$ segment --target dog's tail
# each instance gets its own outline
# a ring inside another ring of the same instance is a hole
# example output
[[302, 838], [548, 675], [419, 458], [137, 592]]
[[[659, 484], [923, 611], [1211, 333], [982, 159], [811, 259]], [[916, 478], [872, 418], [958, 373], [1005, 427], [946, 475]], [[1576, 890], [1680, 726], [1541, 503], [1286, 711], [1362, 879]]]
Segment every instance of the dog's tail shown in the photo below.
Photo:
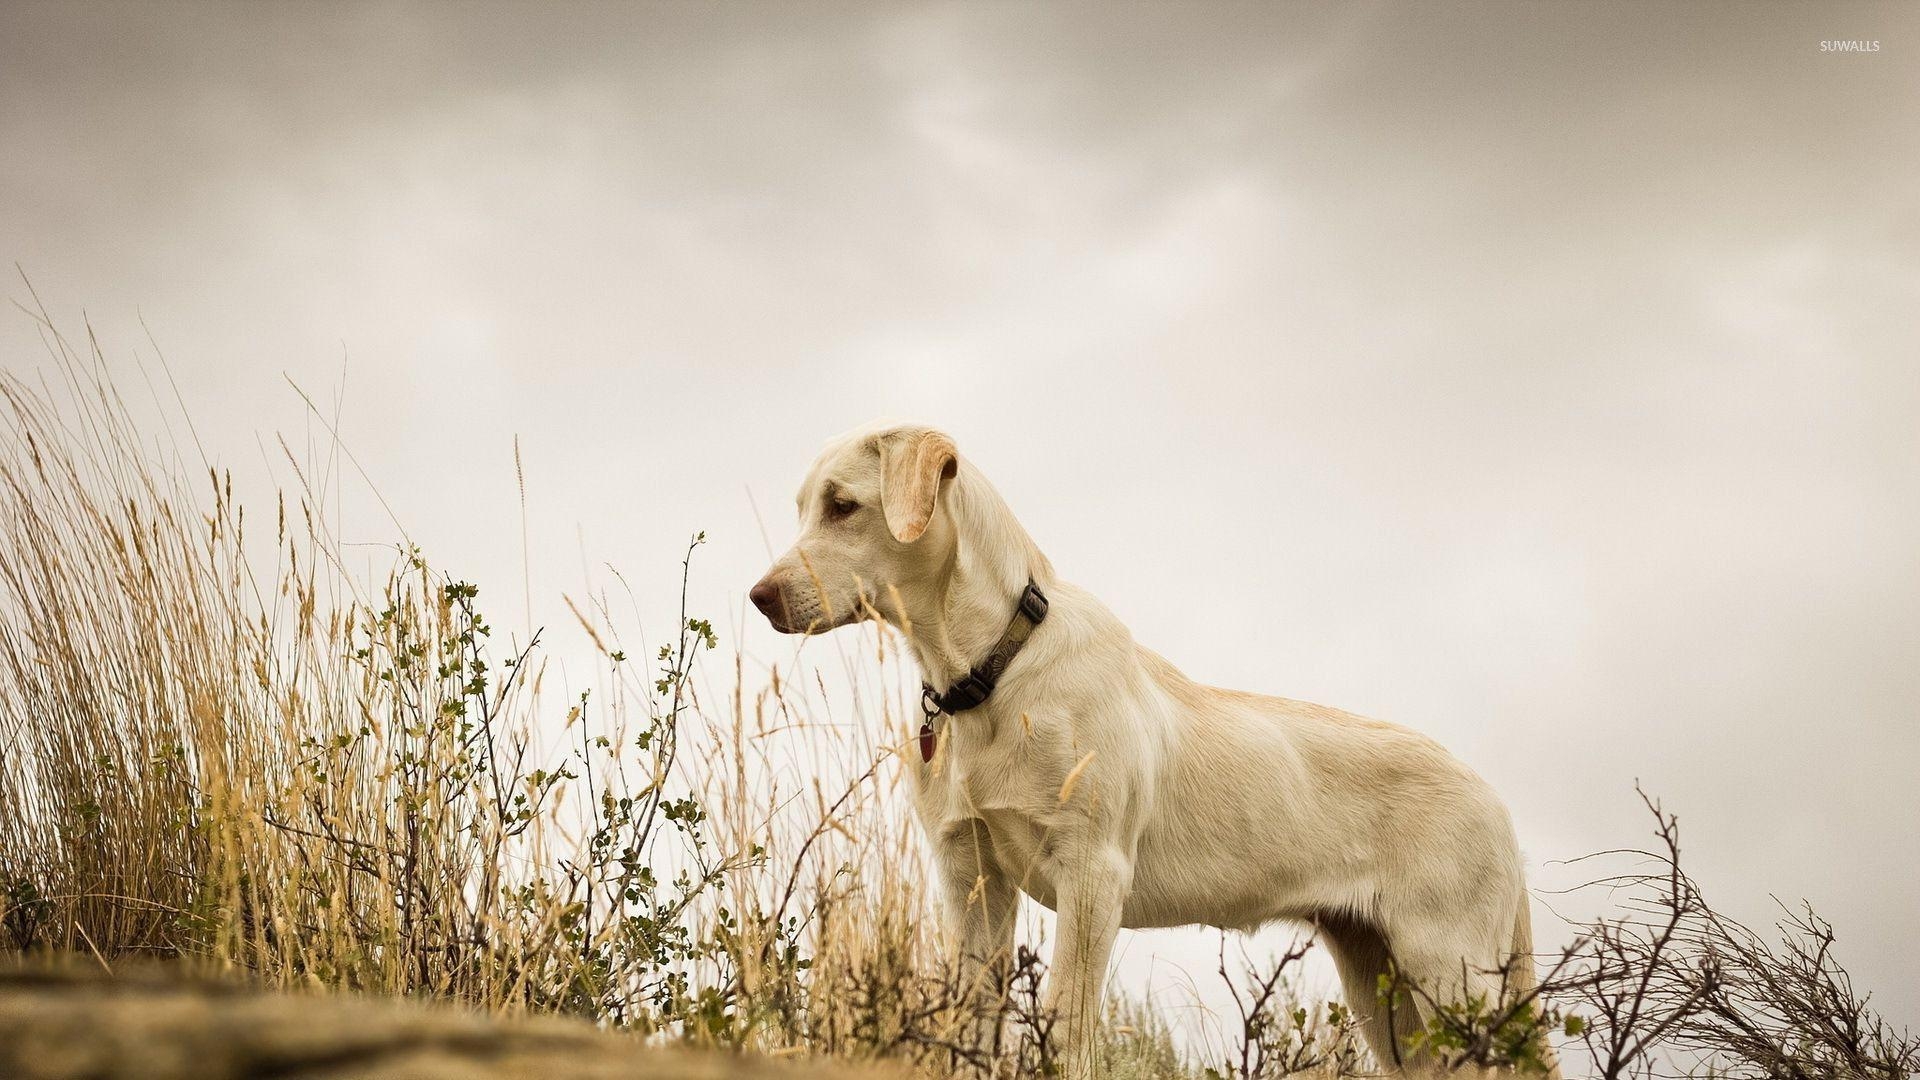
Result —
[[1532, 993], [1537, 986], [1531, 929], [1530, 896], [1523, 886], [1512, 931], [1511, 954], [1512, 958], [1507, 984], [1510, 994], [1516, 998]]
[[[1520, 896], [1512, 934], [1512, 950], [1506, 982], [1509, 993], [1515, 1001], [1533, 995], [1538, 986], [1531, 928], [1531, 895], [1523, 885], [1520, 890]], [[1559, 1063], [1546, 1031], [1539, 1032], [1540, 1049], [1548, 1080], [1562, 1080]], [[1536, 1013], [1540, 1005], [1536, 1002]]]

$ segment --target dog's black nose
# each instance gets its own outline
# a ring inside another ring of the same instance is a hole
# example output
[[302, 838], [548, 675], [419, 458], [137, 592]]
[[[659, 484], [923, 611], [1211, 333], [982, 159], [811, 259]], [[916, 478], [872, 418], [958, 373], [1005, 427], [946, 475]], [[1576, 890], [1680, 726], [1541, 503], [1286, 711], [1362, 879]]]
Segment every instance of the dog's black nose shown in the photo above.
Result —
[[768, 579], [762, 579], [749, 591], [749, 598], [756, 608], [771, 621], [779, 624], [779, 609], [782, 605], [781, 590]]

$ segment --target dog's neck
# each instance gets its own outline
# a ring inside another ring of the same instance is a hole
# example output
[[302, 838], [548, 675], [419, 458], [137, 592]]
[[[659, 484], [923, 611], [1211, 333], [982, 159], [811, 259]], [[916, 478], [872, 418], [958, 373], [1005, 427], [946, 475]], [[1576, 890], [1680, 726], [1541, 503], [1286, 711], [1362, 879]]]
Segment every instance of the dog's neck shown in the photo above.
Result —
[[949, 563], [938, 577], [938, 585], [903, 595], [911, 625], [909, 640], [927, 682], [943, 690], [986, 658], [1007, 628], [1029, 579], [1047, 590], [1052, 584], [1052, 567], [985, 479], [965, 465], [945, 493], [947, 525], [956, 531]]

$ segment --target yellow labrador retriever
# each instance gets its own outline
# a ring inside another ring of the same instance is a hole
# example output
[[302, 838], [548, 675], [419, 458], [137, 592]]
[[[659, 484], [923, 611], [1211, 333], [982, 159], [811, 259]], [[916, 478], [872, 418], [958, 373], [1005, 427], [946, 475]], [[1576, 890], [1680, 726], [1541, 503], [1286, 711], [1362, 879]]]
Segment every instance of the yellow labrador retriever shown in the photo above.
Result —
[[1311, 921], [1336, 961], [1347, 997], [1383, 1066], [1402, 1061], [1417, 1009], [1378, 1007], [1377, 986], [1390, 958], [1435, 1001], [1518, 992], [1533, 980], [1527, 895], [1511, 819], [1490, 786], [1428, 738], [1407, 729], [1303, 702], [1199, 685], [1147, 648], [1094, 596], [1062, 580], [995, 491], [945, 434], [922, 426], [866, 428], [831, 442], [813, 465], [797, 498], [803, 534], [749, 594], [780, 632], [816, 632], [874, 617], [905, 631], [928, 686], [928, 716], [917, 751], [906, 752], [917, 812], [935, 851], [948, 914], [972, 976], [989, 986], [1011, 950], [1017, 889], [1059, 913], [1048, 995], [1060, 1018], [1070, 1073], [1089, 1073], [1110, 951], [1119, 929], [1197, 924], [1247, 930], [1278, 919]]

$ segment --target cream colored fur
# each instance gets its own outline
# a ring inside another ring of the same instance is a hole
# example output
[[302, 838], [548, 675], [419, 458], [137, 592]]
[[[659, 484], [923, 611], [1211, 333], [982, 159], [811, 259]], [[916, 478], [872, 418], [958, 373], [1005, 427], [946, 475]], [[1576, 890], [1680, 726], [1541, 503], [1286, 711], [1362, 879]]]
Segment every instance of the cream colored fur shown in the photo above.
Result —
[[1512, 962], [1509, 992], [1531, 977], [1529, 916], [1522, 864], [1507, 811], [1488, 785], [1434, 742], [1411, 730], [1309, 703], [1199, 685], [1145, 646], [1096, 598], [1060, 578], [987, 481], [941, 433], [919, 426], [859, 430], [827, 445], [798, 494], [802, 534], [761, 583], [786, 605], [768, 610], [776, 628], [805, 633], [878, 616], [904, 631], [929, 683], [943, 689], [985, 656], [1006, 626], [1029, 576], [1051, 598], [1051, 610], [982, 708], [939, 720], [939, 751], [929, 765], [905, 753], [917, 812], [936, 854], [952, 928], [971, 969], [989, 982], [1010, 951], [1018, 891], [1059, 913], [1048, 995], [1062, 1018], [1071, 1075], [1089, 1073], [1110, 952], [1118, 929], [1196, 924], [1248, 930], [1279, 919], [1312, 922], [1332, 955], [1377, 1058], [1390, 1065], [1404, 1054], [1376, 1003], [1376, 986], [1391, 954], [1403, 972], [1441, 1000], [1500, 991], [1500, 970]]

